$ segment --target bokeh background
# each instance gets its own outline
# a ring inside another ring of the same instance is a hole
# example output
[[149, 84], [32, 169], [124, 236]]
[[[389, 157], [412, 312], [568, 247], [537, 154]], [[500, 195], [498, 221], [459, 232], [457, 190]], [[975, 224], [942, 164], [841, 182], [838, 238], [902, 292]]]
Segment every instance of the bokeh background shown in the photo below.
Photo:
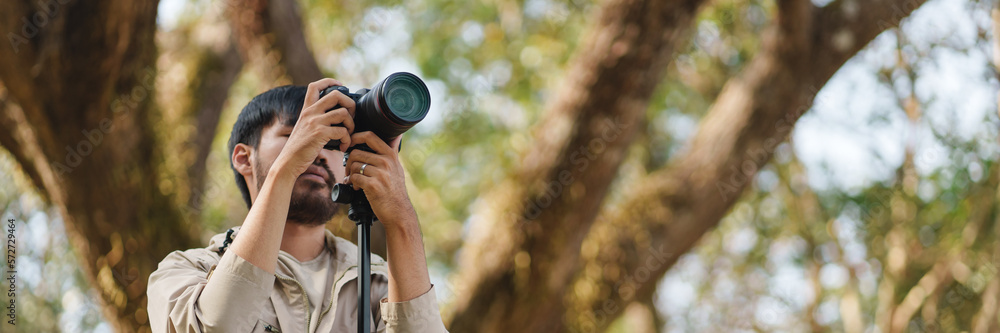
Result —
[[[17, 225], [17, 326], [0, 325], [4, 332], [149, 331], [143, 289], [150, 269], [170, 250], [197, 246], [242, 221], [247, 212], [233, 180], [225, 141], [238, 112], [253, 96], [273, 87], [333, 76], [354, 89], [371, 85], [392, 72], [412, 71], [426, 80], [434, 102], [429, 117], [407, 134], [402, 155], [410, 196], [420, 216], [431, 274], [447, 323], [453, 332], [774, 332], [1000, 332], [1000, 216], [998, 154], [998, 2], [985, 0], [873, 1], [837, 0], [664, 1], [509, 0], [467, 1], [164, 0], [141, 5], [53, 2], [57, 12], [31, 1], [8, 1], [0, 25], [10, 45], [1, 45], [0, 98], [4, 136], [0, 145], [0, 208]], [[115, 125], [68, 174], [54, 168], [109, 116]], [[114, 160], [136, 155], [146, 157], [118, 174]], [[152, 199], [115, 200], [118, 188]], [[337, 219], [328, 226], [351, 238], [350, 226]], [[116, 31], [124, 19], [138, 22], [133, 34]], [[115, 134], [134, 123], [145, 135]], [[38, 34], [24, 33], [26, 22], [34, 22]], [[130, 114], [115, 118], [122, 104]]]

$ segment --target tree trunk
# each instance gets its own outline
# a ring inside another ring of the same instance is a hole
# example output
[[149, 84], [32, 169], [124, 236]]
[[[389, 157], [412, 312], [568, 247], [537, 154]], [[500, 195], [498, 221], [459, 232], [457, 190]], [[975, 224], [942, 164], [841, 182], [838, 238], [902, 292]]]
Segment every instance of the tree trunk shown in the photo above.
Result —
[[[651, 294], [660, 276], [709, 229], [719, 221], [760, 167], [769, 160], [774, 148], [787, 136], [798, 117], [811, 106], [815, 94], [840, 66], [885, 28], [895, 25], [923, 1], [835, 2], [820, 10], [805, 0], [779, 1], [780, 12], [761, 52], [741, 77], [729, 82], [699, 130], [688, 154], [677, 159], [669, 169], [657, 172], [635, 186], [624, 205], [597, 218], [600, 227], [592, 232], [590, 227], [644, 112], [651, 92], [682, 33], [690, 25], [699, 2], [673, 2], [651, 5], [640, 2], [607, 2], [587, 41], [572, 68], [566, 84], [537, 130], [538, 148], [526, 155], [524, 168], [489, 197], [494, 204], [485, 215], [489, 218], [474, 225], [468, 248], [463, 251], [463, 275], [459, 281], [453, 330], [540, 331], [603, 330], [637, 294]], [[572, 276], [581, 265], [594, 265], [604, 276], [583, 276], [575, 283]], [[594, 292], [587, 299], [574, 299], [576, 283], [588, 284]], [[562, 318], [568, 296], [570, 303], [584, 305], [567, 311], [581, 316]], [[599, 250], [579, 262], [581, 246]], [[648, 262], [656, 267], [642, 267]]]
[[196, 71], [191, 73], [192, 77], [201, 78], [188, 85], [187, 94], [190, 99], [187, 109], [187, 117], [193, 119], [195, 126], [195, 132], [181, 149], [194, 151], [194, 159], [186, 169], [187, 179], [187, 207], [191, 208], [192, 213], [200, 212], [204, 195], [205, 175], [207, 171], [207, 162], [212, 143], [218, 132], [220, 117], [229, 95], [229, 91], [243, 67], [240, 57], [234, 42], [230, 41], [218, 51], [210, 47], [206, 47], [200, 55], [195, 67]]
[[535, 129], [536, 147], [525, 156], [523, 166], [509, 179], [486, 197], [492, 205], [473, 226], [461, 260], [461, 273], [455, 306], [456, 312], [449, 328], [457, 332], [553, 332], [563, 328], [563, 299], [576, 266], [580, 245], [590, 228], [617, 171], [647, 109], [649, 100], [681, 40], [687, 36], [702, 0], [649, 1], [645, 0], [611, 0], [604, 3], [583, 39], [580, 51], [567, 71], [568, 75], [542, 121]]
[[[218, 179], [213, 180], [209, 189], [205, 188], [208, 159], [212, 146], [212, 142], [217, 136], [220, 118], [229, 96], [229, 92], [244, 67], [232, 34], [215, 32], [230, 28], [217, 8], [210, 8], [198, 21], [166, 31], [157, 32], [157, 44], [161, 49], [157, 60], [158, 68], [162, 73], [180, 73], [160, 78], [163, 85], [158, 87], [156, 98], [162, 101], [152, 120], [159, 125], [156, 139], [160, 142], [166, 156], [177, 157], [164, 160], [159, 169], [167, 170], [165, 190], [174, 192], [187, 217], [197, 219], [200, 215], [202, 202], [206, 195], [216, 195], [220, 183]], [[214, 32], [219, 38], [191, 38], [191, 36], [211, 36]]]
[[762, 49], [738, 78], [730, 79], [702, 122], [686, 154], [673, 160], [668, 168], [653, 173], [635, 184], [621, 206], [602, 213], [583, 247], [599, 249], [583, 259], [581, 265], [601, 267], [602, 274], [592, 275], [582, 274], [570, 285], [583, 284], [597, 291], [571, 299], [577, 307], [570, 311], [579, 314], [574, 329], [602, 331], [622, 310], [622, 306], [639, 295], [652, 293], [663, 274], [709, 230], [717, 224], [758, 172], [770, 159], [776, 146], [787, 138], [795, 122], [812, 104], [816, 94], [842, 65], [881, 32], [893, 26], [922, 4], [923, 0], [889, 0], [862, 2], [839, 0], [819, 9], [806, 0], [783, 0], [778, 2], [778, 17], [763, 41]]
[[150, 121], [156, 75], [154, 37], [157, 1], [42, 2], [11, 0], [0, 3], [0, 25], [11, 43], [0, 49], [0, 78], [9, 91], [9, 99], [4, 99], [0, 140], [13, 154], [39, 188], [60, 211], [70, 239], [79, 254], [83, 271], [104, 302], [104, 314], [115, 330], [125, 332], [148, 331], [146, 312], [146, 277], [169, 251], [196, 246], [192, 223], [185, 220], [171, 197], [158, 191], [161, 178], [156, 171], [156, 162], [160, 157]]
[[234, 34], [238, 41], [242, 57], [247, 64], [251, 64], [254, 69], [261, 77], [261, 81], [268, 85], [267, 89], [286, 84], [305, 85], [324, 77], [306, 42], [297, 2], [293, 0], [249, 0], [245, 1], [227, 3], [231, 5], [226, 9]]
[[[994, 72], [998, 80], [1000, 80], [1000, 0], [993, 0], [994, 7], [991, 16], [992, 17], [994, 41], [993, 48], [993, 58], [992, 60], [994, 68]], [[997, 101], [998, 105], [998, 114], [1000, 114], [1000, 92], [998, 92], [998, 97]]]

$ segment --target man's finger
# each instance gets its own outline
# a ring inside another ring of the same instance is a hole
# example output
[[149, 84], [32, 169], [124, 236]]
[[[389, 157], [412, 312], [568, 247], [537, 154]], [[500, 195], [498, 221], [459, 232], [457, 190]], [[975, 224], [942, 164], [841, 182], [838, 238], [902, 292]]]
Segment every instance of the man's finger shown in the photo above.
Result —
[[[369, 163], [359, 162], [355, 162], [353, 163], [349, 163], [348, 166], [349, 174], [354, 175], [366, 176], [367, 177], [372, 177], [381, 170], [377, 166]], [[364, 167], [364, 174], [362, 175], [361, 170], [362, 167]]]
[[355, 103], [354, 100], [337, 90], [334, 90], [329, 93], [318, 100], [313, 106], [321, 109], [325, 111], [332, 109], [338, 106], [342, 108], [346, 108], [352, 117], [354, 116]]
[[347, 148], [351, 146], [352, 141], [350, 136], [346, 128], [337, 126], [331, 126], [323, 129], [324, 136], [329, 140], [340, 140], [340, 144], [339, 149], [342, 151], [346, 151]]
[[339, 81], [331, 78], [324, 78], [311, 83], [307, 86], [307, 90], [304, 102], [304, 108], [307, 108], [316, 102], [319, 98], [319, 92], [323, 89], [327, 88], [331, 86], [339, 86], [343, 84]]
[[352, 134], [355, 126], [354, 121], [347, 110], [343, 108], [339, 108], [324, 114], [320, 116], [322, 118], [319, 120], [322, 124], [329, 125], [341, 125], [346, 128]]
[[362, 175], [355, 173], [346, 177], [345, 184], [350, 184], [354, 190], [366, 189], [371, 182], [373, 178], [367, 175]]
[[353, 100], [336, 90], [334, 90], [321, 98], [309, 107], [308, 109], [314, 109], [320, 111], [311, 111], [320, 113], [327, 112], [339, 108], [344, 108], [348, 110], [349, 114], [353, 117], [353, 111], [354, 105]]
[[373, 150], [378, 154], [391, 156], [393, 151], [390, 148], [386, 143], [372, 132], [370, 131], [364, 131], [366, 132], [354, 133], [352, 136], [352, 145], [362, 144], [366, 144]]
[[389, 144], [390, 148], [395, 151], [398, 152], [400, 151], [400, 147], [403, 135], [402, 134], [393, 139]]
[[365, 163], [373, 165], [384, 166], [383, 160], [380, 159], [376, 154], [369, 152], [361, 150], [355, 150], [350, 153], [348, 160], [348, 163], [358, 162]]

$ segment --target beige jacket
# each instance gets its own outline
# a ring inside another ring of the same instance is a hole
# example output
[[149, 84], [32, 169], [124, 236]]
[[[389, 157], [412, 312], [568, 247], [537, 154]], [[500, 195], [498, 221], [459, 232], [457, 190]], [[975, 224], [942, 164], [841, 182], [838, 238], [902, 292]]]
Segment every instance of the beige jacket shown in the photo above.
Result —
[[[281, 332], [290, 333], [307, 332], [309, 327], [316, 327], [315, 332], [357, 332], [357, 261], [358, 249], [356, 245], [326, 231], [327, 244], [334, 244], [333, 260], [338, 270], [332, 292], [321, 304], [325, 304], [320, 318], [313, 318], [308, 295], [295, 277], [303, 274], [296, 260], [284, 251], [280, 252], [275, 274], [271, 274], [241, 258], [231, 251], [226, 251], [220, 256], [220, 247], [228, 246], [226, 233], [213, 236], [207, 248], [171, 252], [150, 276], [148, 286], [148, 316], [153, 332]], [[427, 293], [409, 301], [396, 303], [387, 303], [388, 269], [386, 262], [379, 256], [371, 255], [371, 306], [373, 332], [447, 332], [442, 323], [433, 287]], [[233, 239], [238, 231], [238, 227], [231, 229]]]

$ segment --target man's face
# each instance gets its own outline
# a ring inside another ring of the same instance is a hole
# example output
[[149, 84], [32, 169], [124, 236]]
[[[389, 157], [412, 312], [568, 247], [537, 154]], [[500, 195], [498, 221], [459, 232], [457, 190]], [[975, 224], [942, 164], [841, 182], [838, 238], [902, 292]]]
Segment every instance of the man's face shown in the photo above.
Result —
[[[342, 165], [343, 153], [339, 151], [333, 151], [322, 149], [314, 164], [296, 179], [292, 192], [287, 220], [297, 223], [308, 225], [322, 225], [335, 215], [340, 205], [332, 201], [331, 196], [332, 186], [345, 176], [345, 171]], [[258, 194], [264, 182], [268, 171], [284, 146], [293, 128], [276, 120], [275, 123], [265, 128], [262, 133], [257, 153], [252, 155], [254, 173], [256, 177]]]

